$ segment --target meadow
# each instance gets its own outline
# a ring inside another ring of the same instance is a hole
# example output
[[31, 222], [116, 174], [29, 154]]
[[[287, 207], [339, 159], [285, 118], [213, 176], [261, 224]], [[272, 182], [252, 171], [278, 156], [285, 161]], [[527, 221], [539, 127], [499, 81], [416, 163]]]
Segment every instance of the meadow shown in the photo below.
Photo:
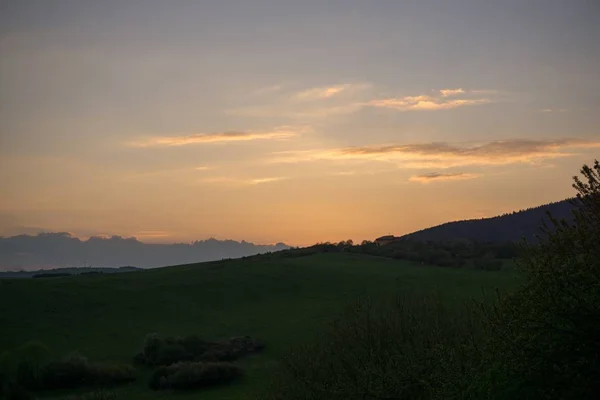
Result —
[[[495, 271], [430, 266], [387, 258], [347, 253], [323, 253], [294, 258], [283, 257], [278, 253], [239, 259], [169, 267], [129, 273], [22, 280], [0, 280], [0, 352], [15, 348], [30, 340], [39, 340], [57, 356], [76, 351], [95, 361], [132, 363], [132, 358], [141, 348], [144, 337], [152, 332], [176, 336], [194, 334], [210, 340], [249, 334], [267, 344], [264, 353], [250, 356], [239, 361], [245, 372], [242, 381], [228, 386], [176, 394], [176, 398], [231, 399], [248, 399], [263, 392], [280, 358], [292, 346], [311, 340], [348, 304], [361, 295], [383, 296], [399, 291], [436, 292], [450, 304], [494, 294], [496, 290], [509, 291], [517, 285], [517, 277], [511, 267]], [[149, 390], [147, 384], [151, 369], [139, 368], [137, 381], [115, 389], [119, 398], [136, 399], [160, 399], [173, 397], [173, 392]], [[48, 396], [65, 395], [59, 392]]]

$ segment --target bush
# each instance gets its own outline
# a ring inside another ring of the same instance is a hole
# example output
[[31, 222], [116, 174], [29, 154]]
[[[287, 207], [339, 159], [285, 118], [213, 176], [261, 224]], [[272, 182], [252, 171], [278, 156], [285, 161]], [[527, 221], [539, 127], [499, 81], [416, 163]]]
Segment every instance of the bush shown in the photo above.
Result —
[[136, 371], [132, 366], [125, 364], [117, 364], [99, 363], [99, 364], [90, 364], [90, 373], [93, 378], [95, 384], [108, 385], [113, 385], [122, 384], [135, 381], [136, 377]]
[[79, 395], [71, 396], [68, 397], [64, 400], [116, 400], [117, 396], [115, 392], [100, 391], [91, 392]]
[[87, 385], [93, 384], [92, 374], [90, 374], [90, 366], [88, 361], [85, 357], [75, 354], [73, 354], [59, 361], [50, 362], [44, 369], [41, 379], [41, 387], [45, 389], [56, 389], [75, 388]]
[[470, 384], [470, 377], [479, 367], [477, 354], [478, 342], [482, 329], [477, 308], [469, 306], [458, 308], [447, 306], [435, 295], [401, 294], [387, 301], [376, 302], [368, 298], [361, 299], [327, 330], [316, 342], [296, 348], [284, 358], [277, 370], [274, 383], [266, 398], [271, 400], [286, 399], [396, 399], [456, 399]]
[[264, 344], [257, 340], [247, 336], [243, 337], [236, 337], [229, 339], [216, 342], [211, 342], [200, 339], [196, 336], [178, 337], [162, 337], [156, 334], [148, 334], [144, 342], [143, 351], [134, 357], [135, 362], [152, 366], [169, 365], [179, 362], [190, 361], [233, 361], [247, 354], [261, 351], [264, 347]]
[[18, 384], [9, 382], [6, 385], [3, 391], [3, 398], [7, 400], [36, 400], [35, 396], [30, 392]]
[[76, 388], [85, 386], [100, 385], [109, 385], [120, 384], [130, 382], [136, 380], [134, 368], [128, 365], [100, 363], [96, 364], [91, 363], [84, 357], [75, 354], [67, 357], [62, 360], [49, 363], [43, 370], [41, 380], [41, 389], [59, 389]]
[[224, 384], [229, 383], [237, 379], [242, 375], [242, 371], [239, 367], [226, 363], [183, 362], [166, 367], [159, 367], [153, 373], [149, 382], [149, 387], [154, 390], [163, 390], [168, 389], [181, 390], [194, 389]]
[[176, 344], [164, 343], [159, 349], [153, 362], [153, 364], [158, 365], [169, 365], [177, 362], [184, 361], [189, 361], [193, 359], [193, 355], [187, 352], [185, 347], [180, 344]]

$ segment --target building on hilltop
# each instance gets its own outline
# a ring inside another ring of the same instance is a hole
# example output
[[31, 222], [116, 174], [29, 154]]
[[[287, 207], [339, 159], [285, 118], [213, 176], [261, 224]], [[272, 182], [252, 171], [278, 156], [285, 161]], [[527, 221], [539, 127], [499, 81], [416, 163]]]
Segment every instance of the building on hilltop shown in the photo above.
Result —
[[375, 243], [381, 246], [398, 240], [401, 239], [392, 235], [387, 235], [385, 236], [380, 237], [376, 239], [375, 238]]

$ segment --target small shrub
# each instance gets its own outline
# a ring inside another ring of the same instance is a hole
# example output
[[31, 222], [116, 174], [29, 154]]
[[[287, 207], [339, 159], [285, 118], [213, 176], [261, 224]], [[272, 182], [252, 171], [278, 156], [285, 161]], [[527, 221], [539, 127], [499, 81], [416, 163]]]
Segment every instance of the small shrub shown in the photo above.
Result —
[[122, 364], [91, 363], [84, 357], [75, 354], [67, 357], [62, 360], [49, 363], [42, 372], [41, 389], [64, 389], [95, 385], [109, 385], [126, 383], [136, 380], [134, 367]]
[[187, 352], [185, 347], [183, 345], [175, 343], [168, 343], [161, 346], [158, 351], [155, 359], [153, 364], [160, 365], [169, 365], [177, 362], [184, 361], [189, 361], [193, 359], [193, 355]]
[[84, 357], [77, 354], [73, 354], [59, 361], [50, 362], [44, 369], [42, 373], [41, 384], [42, 388], [47, 389], [56, 389], [75, 388], [87, 385], [93, 383], [90, 372], [90, 366], [88, 360]]
[[161, 388], [162, 384], [161, 379], [165, 378], [168, 374], [168, 368], [165, 366], [160, 366], [154, 370], [150, 378], [149, 383], [149, 388], [153, 390], [158, 390]]
[[[7, 400], [36, 400], [35, 396], [29, 391], [21, 386], [15, 383], [7, 383], [4, 389], [4, 393], [0, 393], [0, 397], [0, 398], [4, 398]], [[5, 396], [1, 396], [2, 394]]]
[[98, 391], [77, 395], [68, 397], [64, 400], [116, 400], [117, 396], [115, 392], [109, 392], [101, 390], [102, 391]]
[[239, 378], [242, 374], [242, 370], [238, 367], [234, 365], [226, 363], [183, 362], [166, 367], [159, 367], [152, 375], [149, 383], [149, 387], [154, 390], [163, 390], [167, 389], [182, 390], [194, 389], [224, 384], [229, 383]]
[[146, 336], [142, 352], [134, 356], [134, 362], [152, 366], [165, 365], [170, 365], [178, 362], [193, 361], [209, 361], [213, 362], [222, 361], [233, 361], [245, 355], [261, 351], [264, 349], [264, 344], [257, 340], [247, 336], [241, 337], [235, 337], [230, 339], [214, 342], [206, 341], [195, 336], [179, 337], [162, 337], [156, 334], [151, 334]]
[[124, 364], [113, 364], [103, 363], [101, 364], [94, 364], [90, 365], [90, 373], [92, 376], [95, 383], [109, 385], [126, 383], [134, 381], [136, 378], [136, 374], [135, 370], [132, 366]]

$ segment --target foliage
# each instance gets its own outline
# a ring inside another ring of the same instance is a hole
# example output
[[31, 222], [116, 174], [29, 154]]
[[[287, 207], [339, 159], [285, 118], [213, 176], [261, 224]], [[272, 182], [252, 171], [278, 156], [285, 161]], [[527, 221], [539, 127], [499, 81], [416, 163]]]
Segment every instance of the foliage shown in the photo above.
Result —
[[177, 337], [165, 336], [161, 336], [155, 333], [146, 335], [142, 352], [135, 356], [135, 361], [141, 363], [152, 366], [169, 365], [179, 362], [188, 361], [233, 361], [247, 354], [258, 352], [264, 350], [264, 344], [255, 339], [247, 336], [243, 337], [235, 337], [230, 339], [214, 342], [206, 341], [196, 336]]
[[35, 400], [36, 398], [31, 392], [14, 382], [7, 382], [4, 387], [0, 397], [7, 400]]
[[163, 366], [156, 369], [153, 373], [149, 382], [149, 387], [154, 390], [161, 390], [170, 389], [179, 390], [194, 389], [224, 384], [229, 383], [239, 378], [242, 374], [241, 368], [228, 363], [183, 362], [167, 366]]
[[68, 273], [53, 273], [49, 272], [51, 273], [41, 273], [35, 274], [31, 277], [34, 278], [51, 278], [66, 277], [71, 276], [74, 274]]
[[447, 307], [438, 296], [409, 293], [402, 293], [391, 300], [379, 303], [367, 298], [361, 300], [348, 310], [318, 341], [297, 348], [285, 357], [278, 370], [274, 384], [267, 398], [271, 400], [284, 399], [394, 399], [456, 399], [470, 383], [468, 378], [479, 366], [477, 344], [482, 329], [477, 309], [470, 303], [461, 308]]
[[136, 379], [134, 368], [129, 365], [121, 364], [95, 363], [90, 362], [84, 357], [77, 354], [73, 354], [58, 361], [54, 361], [47, 364], [43, 370], [39, 384], [39, 389], [63, 389], [97, 385], [112, 385], [121, 384], [133, 381]]
[[117, 396], [115, 392], [112, 392], [101, 390], [97, 391], [67, 397], [65, 400], [116, 400]]
[[589, 399], [600, 392], [600, 274], [600, 166], [597, 160], [593, 167], [584, 166], [581, 171], [585, 181], [576, 177], [574, 186], [578, 192], [578, 206], [574, 212], [573, 223], [551, 218], [551, 226], [544, 226], [545, 236], [538, 245], [524, 245], [525, 254], [521, 266], [525, 279], [521, 288], [511, 295], [506, 297], [499, 306], [490, 313], [491, 326], [487, 360], [489, 367], [489, 373], [482, 378], [483, 395], [494, 398], [507, 399], [518, 397], [532, 399]]

